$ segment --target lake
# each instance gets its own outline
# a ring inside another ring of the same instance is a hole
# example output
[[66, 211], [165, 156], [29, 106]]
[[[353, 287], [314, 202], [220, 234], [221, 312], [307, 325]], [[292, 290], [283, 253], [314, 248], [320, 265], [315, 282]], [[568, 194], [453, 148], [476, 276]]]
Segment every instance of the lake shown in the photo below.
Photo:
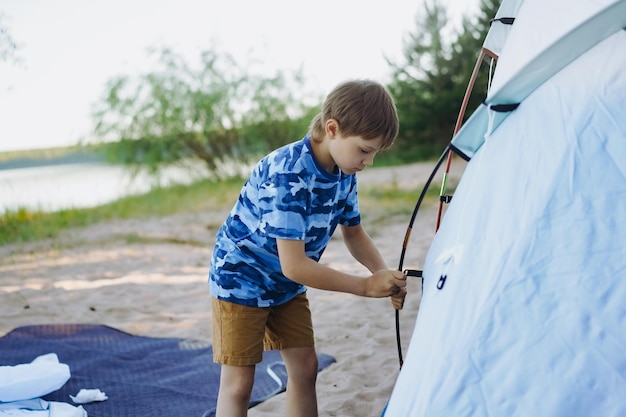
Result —
[[73, 164], [33, 167], [16, 169], [0, 170], [0, 214], [8, 209], [14, 210], [20, 207], [45, 211], [55, 211], [63, 209], [92, 207], [113, 201], [125, 196], [147, 192], [159, 183], [164, 186], [176, 184], [187, 184], [207, 177], [207, 172], [200, 167], [190, 170], [173, 167], [165, 170], [158, 181], [143, 172], [133, 178], [127, 170], [120, 166], [109, 165], [104, 163], [77, 163]]

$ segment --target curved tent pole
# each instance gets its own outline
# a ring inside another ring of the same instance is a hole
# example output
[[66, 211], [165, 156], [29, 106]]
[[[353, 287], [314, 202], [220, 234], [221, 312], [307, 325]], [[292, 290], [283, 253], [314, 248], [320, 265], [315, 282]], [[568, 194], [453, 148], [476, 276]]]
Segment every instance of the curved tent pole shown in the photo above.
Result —
[[[398, 269], [399, 271], [403, 271], [407, 277], [412, 276], [421, 277], [421, 271], [409, 270], [403, 270], [403, 265], [405, 256], [413, 225], [417, 214], [428, 189], [439, 168], [448, 154], [452, 151], [449, 145], [442, 154], [436, 164], [421, 193], [415, 206], [405, 234], [400, 257]], [[400, 369], [403, 364], [403, 355], [402, 351], [399, 321], [399, 310], [395, 309], [395, 322], [397, 347], [399, 358]]]
[[[481, 50], [472, 72], [461, 106], [456, 122], [453, 134], [453, 138], [460, 129], [464, 118], [471, 93], [472, 92], [483, 60], [487, 55], [497, 60], [497, 55], [483, 47]], [[443, 204], [450, 201], [450, 197], [445, 195], [447, 177], [449, 173], [454, 152], [450, 152], [447, 159], [446, 168], [444, 172], [440, 191], [436, 227], [436, 232], [439, 228], [443, 209]]]
[[[403, 272], [403, 265], [406, 251], [415, 219], [427, 191], [429, 187], [445, 158], [447, 157], [447, 163], [441, 187], [436, 229], [439, 229], [443, 204], [447, 198], [445, 195], [445, 186], [453, 155], [453, 150], [449, 145], [444, 151], [440, 158], [437, 162], [420, 195], [415, 206], [407, 228], [403, 242], [399, 263], [398, 270]], [[472, 91], [482, 62], [487, 55], [497, 59], [497, 55], [483, 47], [476, 62], [465, 93], [456, 123], [453, 136], [458, 132], [461, 126], [469, 100]], [[399, 310], [395, 310], [395, 316], [396, 338], [400, 369], [403, 364], [403, 355], [401, 341], [399, 318]], [[406, 270], [404, 275], [421, 277], [421, 271]]]

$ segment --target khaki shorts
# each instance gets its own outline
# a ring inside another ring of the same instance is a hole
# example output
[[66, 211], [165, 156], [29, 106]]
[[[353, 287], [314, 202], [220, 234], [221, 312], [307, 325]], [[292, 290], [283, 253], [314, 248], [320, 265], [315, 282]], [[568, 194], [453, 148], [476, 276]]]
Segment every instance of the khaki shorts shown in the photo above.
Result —
[[213, 333], [213, 359], [216, 363], [241, 366], [248, 365], [254, 365], [262, 361], [263, 350], [279, 350], [298, 347], [314, 347], [314, 336], [310, 308], [305, 292], [286, 303], [278, 306], [261, 308], [245, 306], [224, 301], [212, 297]]

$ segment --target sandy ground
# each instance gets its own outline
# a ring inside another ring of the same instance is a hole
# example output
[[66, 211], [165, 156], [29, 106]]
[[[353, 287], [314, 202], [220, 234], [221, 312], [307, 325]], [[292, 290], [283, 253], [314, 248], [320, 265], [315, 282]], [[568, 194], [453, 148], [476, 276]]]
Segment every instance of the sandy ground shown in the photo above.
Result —
[[[220, 224], [226, 216], [226, 210], [217, 210], [212, 212], [190, 213], [139, 221], [116, 221], [67, 232], [54, 239], [19, 245], [0, 246], [0, 337], [18, 326], [38, 324], [86, 323], [104, 324], [135, 334], [154, 337], [177, 337], [211, 341], [211, 313], [207, 274], [215, 228], [206, 226]], [[399, 371], [394, 312], [389, 299], [374, 299], [310, 289], [309, 295], [316, 332], [317, 351], [335, 356], [336, 362], [319, 374], [317, 387], [320, 416], [370, 417], [380, 415], [389, 397]], [[417, 196], [434, 165], [426, 163], [392, 168], [369, 169], [360, 174], [360, 187], [394, 183], [399, 187], [415, 190]], [[409, 218], [397, 216], [379, 224], [364, 224], [391, 267], [396, 269]], [[436, 205], [423, 206], [416, 220], [403, 267], [420, 268], [435, 232]], [[420, 297], [419, 281], [413, 278], [408, 285], [409, 294], [400, 315], [403, 352], [407, 349], [417, 315]], [[339, 270], [366, 275], [366, 271], [350, 257], [339, 236], [332, 240], [321, 262]], [[284, 415], [284, 392], [251, 409], [248, 415], [259, 417]], [[461, 161], [454, 161], [451, 178], [459, 178], [465, 164]], [[432, 185], [436, 190], [442, 182], [440, 173]]]

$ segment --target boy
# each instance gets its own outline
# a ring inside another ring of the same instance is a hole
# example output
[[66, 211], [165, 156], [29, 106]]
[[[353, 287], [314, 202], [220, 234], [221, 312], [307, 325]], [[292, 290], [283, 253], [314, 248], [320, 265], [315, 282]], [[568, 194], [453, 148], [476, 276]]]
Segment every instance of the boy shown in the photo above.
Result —
[[[246, 416], [254, 378], [255, 364], [261, 361], [263, 350], [279, 349], [288, 373], [286, 415], [303, 417], [317, 416], [316, 382], [318, 362], [315, 349], [311, 315], [306, 294], [306, 286], [370, 297], [391, 297], [395, 308], [400, 309], [405, 295], [405, 278], [401, 272], [388, 269], [381, 255], [360, 223], [355, 173], [371, 165], [376, 154], [392, 145], [398, 133], [398, 118], [394, 102], [384, 87], [372, 80], [347, 81], [336, 87], [327, 97], [320, 113], [312, 121], [309, 134], [301, 140], [277, 149], [260, 161], [243, 187], [238, 201], [217, 235], [209, 277], [212, 297], [214, 362], [222, 364], [216, 416], [221, 417]], [[335, 229], [339, 224], [344, 241], [353, 257], [373, 274], [365, 278], [337, 271], [318, 263]]]

